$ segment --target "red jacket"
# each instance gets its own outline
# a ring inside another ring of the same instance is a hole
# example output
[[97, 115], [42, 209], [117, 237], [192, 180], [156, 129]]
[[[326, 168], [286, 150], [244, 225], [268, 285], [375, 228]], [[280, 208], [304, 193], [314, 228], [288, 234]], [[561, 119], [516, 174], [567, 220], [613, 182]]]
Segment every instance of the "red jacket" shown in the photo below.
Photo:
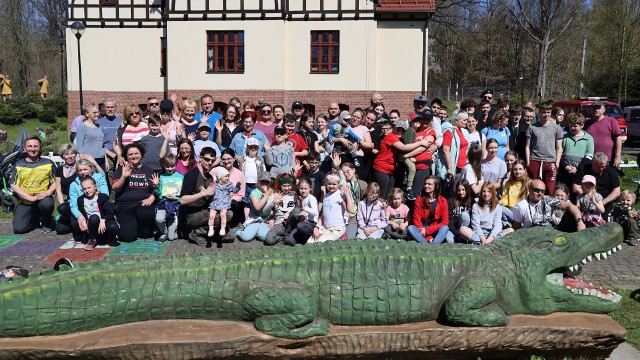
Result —
[[435, 211], [435, 215], [430, 222], [428, 227], [424, 227], [423, 222], [429, 218], [431, 211], [429, 204], [425, 196], [420, 196], [416, 197], [413, 216], [413, 225], [421, 229], [425, 229], [426, 235], [433, 235], [437, 233], [438, 229], [444, 225], [448, 226], [449, 222], [448, 203], [446, 199], [441, 196], [437, 196], [437, 203]]

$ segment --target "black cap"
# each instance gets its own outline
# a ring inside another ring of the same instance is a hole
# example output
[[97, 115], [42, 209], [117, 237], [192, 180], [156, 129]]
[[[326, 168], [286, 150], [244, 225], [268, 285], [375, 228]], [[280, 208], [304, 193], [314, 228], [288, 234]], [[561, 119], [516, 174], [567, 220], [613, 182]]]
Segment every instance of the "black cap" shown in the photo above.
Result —
[[481, 97], [484, 97], [486, 95], [492, 95], [493, 97], [493, 93], [492, 90], [488, 89], [484, 90], [481, 94]]
[[428, 108], [424, 110], [420, 116], [423, 119], [428, 120], [432, 120], [433, 118], [433, 114], [431, 110], [431, 109]]
[[276, 126], [274, 130], [274, 134], [286, 134], [286, 129], [282, 126]]
[[173, 104], [171, 100], [169, 100], [165, 99], [160, 102], [160, 110], [173, 110]]
[[300, 101], [294, 101], [292, 104], [291, 108], [293, 109], [296, 108], [302, 108], [300, 109], [304, 108], [303, 103]]

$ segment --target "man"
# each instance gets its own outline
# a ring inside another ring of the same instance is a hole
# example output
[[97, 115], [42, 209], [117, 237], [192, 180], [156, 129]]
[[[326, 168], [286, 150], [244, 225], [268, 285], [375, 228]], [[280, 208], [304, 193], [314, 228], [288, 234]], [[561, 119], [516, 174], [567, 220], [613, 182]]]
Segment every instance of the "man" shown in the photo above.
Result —
[[[192, 230], [189, 234], [189, 239], [198, 245], [203, 246], [207, 244], [207, 238], [209, 214], [209, 204], [215, 192], [213, 185], [213, 178], [210, 172], [216, 159], [215, 150], [209, 147], [204, 147], [200, 153], [200, 161], [197, 166], [191, 169], [185, 174], [180, 196], [181, 212], [185, 216], [186, 224]], [[220, 218], [218, 213], [215, 219], [214, 226], [218, 226]], [[227, 212], [227, 219], [232, 219], [232, 213], [229, 209]]]
[[384, 100], [382, 94], [378, 93], [375, 93], [371, 96], [370, 107], [372, 109], [377, 105], [383, 104], [384, 102]]
[[116, 102], [110, 98], [105, 98], [103, 104], [105, 115], [98, 119], [96, 123], [103, 132], [103, 144], [105, 149], [106, 159], [106, 163], [108, 182], [112, 179], [116, 166], [117, 160], [117, 154], [114, 149], [113, 146], [117, 131], [120, 127], [122, 125], [123, 119], [116, 114], [117, 106]]
[[534, 108], [515, 108], [510, 110], [511, 121], [509, 127], [511, 134], [509, 146], [511, 150], [516, 151], [520, 159], [526, 159], [526, 134], [529, 127], [536, 116]]
[[[556, 182], [557, 172], [562, 153], [562, 140], [564, 135], [562, 129], [551, 118], [551, 113], [552, 109], [551, 105], [545, 104], [540, 107], [540, 120], [534, 124], [530, 125], [527, 130], [526, 137], [525, 157], [529, 172], [532, 176], [532, 179], [540, 179], [544, 181], [546, 185], [547, 192], [550, 196], [554, 196]], [[525, 114], [530, 114], [530, 111], [526, 111]]]
[[596, 179], [596, 190], [603, 198], [603, 205], [606, 207], [602, 217], [606, 219], [611, 211], [616, 200], [620, 195], [621, 191], [620, 184], [620, 179], [617, 172], [613, 167], [609, 165], [609, 159], [605, 153], [601, 152], [596, 152], [593, 157], [591, 164], [585, 163], [579, 166], [577, 171], [573, 179], [572, 190], [574, 194], [582, 194], [582, 189], [581, 185], [584, 175], [593, 175]]
[[475, 113], [475, 117], [477, 120], [477, 124], [476, 128], [479, 132], [486, 127], [490, 126], [492, 117], [495, 111], [491, 106], [491, 102], [485, 98], [481, 100], [479, 104], [479, 109]]
[[146, 108], [148, 114], [143, 118], [143, 121], [148, 121], [149, 117], [150, 116], [156, 114], [154, 115], [159, 115], [160, 109], [160, 101], [157, 97], [153, 96], [149, 97], [148, 96], [147, 103], [147, 110]]
[[300, 120], [302, 116], [305, 112], [304, 104], [300, 101], [294, 101], [292, 104], [291, 109], [291, 113], [293, 114], [296, 121], [296, 124], [299, 124]]
[[14, 234], [20, 234], [27, 233], [38, 227], [42, 228], [42, 233], [50, 233], [55, 227], [55, 223], [52, 217], [54, 206], [53, 194], [56, 189], [55, 176], [56, 166], [51, 160], [41, 157], [41, 140], [35, 136], [25, 140], [23, 149], [26, 153], [26, 158], [17, 161], [9, 173], [10, 188], [19, 199], [15, 209], [12, 222]]
[[[339, 104], [336, 102], [331, 102], [328, 108], [328, 117], [327, 122], [329, 126], [334, 125], [332, 124], [340, 123], [339, 119], [341, 111], [340, 112]], [[346, 124], [342, 125], [346, 127]]]
[[[208, 94], [204, 94], [200, 100], [202, 111], [194, 116], [194, 120], [201, 122], [207, 122], [211, 129], [216, 129], [215, 125], [217, 121], [221, 119], [222, 115], [214, 111], [214, 101], [213, 96]], [[209, 136], [209, 140], [215, 141], [215, 137], [214, 132], [216, 131], [211, 131]]]
[[584, 230], [586, 227], [582, 220], [582, 215], [579, 209], [574, 205], [567, 201], [563, 202], [556, 198], [544, 195], [545, 191], [545, 184], [539, 179], [530, 181], [528, 197], [517, 203], [513, 210], [513, 220], [512, 224], [514, 229], [529, 228], [536, 226], [551, 226], [551, 216], [553, 212], [558, 209], [566, 211], [560, 223], [556, 228], [560, 231], [569, 232]]
[[621, 160], [622, 138], [620, 137], [621, 133], [618, 123], [616, 119], [605, 115], [606, 109], [603, 102], [598, 100], [591, 105], [592, 118], [585, 123], [585, 131], [593, 137], [594, 141], [594, 148], [595, 152], [601, 152], [607, 155], [608, 159], [611, 159], [611, 165], [616, 168], [620, 166]]
[[419, 116], [424, 113], [424, 111], [428, 109], [427, 106], [427, 97], [423, 95], [415, 95], [413, 104], [414, 110], [409, 116], [412, 121], [416, 116]]

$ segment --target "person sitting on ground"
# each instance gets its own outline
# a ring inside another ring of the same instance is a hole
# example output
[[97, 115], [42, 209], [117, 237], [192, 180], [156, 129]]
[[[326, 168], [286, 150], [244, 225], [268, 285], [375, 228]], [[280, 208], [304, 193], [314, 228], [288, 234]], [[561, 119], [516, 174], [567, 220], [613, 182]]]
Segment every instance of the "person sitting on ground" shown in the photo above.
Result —
[[571, 232], [584, 230], [586, 227], [582, 219], [582, 215], [579, 209], [574, 205], [568, 202], [561, 202], [559, 199], [544, 195], [546, 188], [544, 182], [538, 179], [530, 181], [528, 197], [517, 204], [513, 210], [513, 219], [512, 226], [515, 231], [521, 228], [529, 228], [537, 226], [552, 226], [551, 218], [553, 211], [559, 208], [566, 212], [562, 220], [556, 228], [558, 231]]
[[640, 239], [640, 234], [638, 230], [638, 222], [640, 218], [638, 211], [633, 206], [636, 201], [636, 195], [632, 192], [628, 190], [622, 191], [618, 202], [614, 204], [613, 209], [611, 214], [612, 220], [618, 223], [622, 226], [624, 233], [624, 239], [630, 246], [638, 246], [638, 239]]
[[405, 239], [407, 235], [406, 229], [409, 225], [409, 207], [404, 202], [405, 193], [399, 188], [394, 188], [391, 193], [389, 205], [386, 209], [387, 219], [387, 225], [384, 229], [386, 234], [388, 235], [393, 239]]
[[574, 194], [582, 194], [583, 190], [581, 184], [584, 175], [591, 175], [595, 177], [596, 181], [596, 191], [603, 196], [603, 203], [605, 207], [605, 211], [602, 216], [607, 219], [615, 201], [619, 196], [621, 191], [620, 186], [620, 179], [616, 169], [609, 165], [609, 159], [606, 154], [600, 152], [596, 152], [591, 163], [592, 164], [584, 163], [580, 165], [573, 179], [572, 189]]
[[357, 238], [359, 239], [374, 238], [381, 238], [387, 225], [386, 207], [386, 203], [380, 199], [380, 187], [376, 182], [372, 182], [368, 185], [366, 198], [358, 203], [358, 212], [357, 216], [358, 222], [358, 229]]
[[514, 231], [511, 227], [503, 230], [502, 219], [502, 209], [498, 204], [496, 193], [496, 184], [489, 182], [482, 185], [478, 203], [473, 204], [471, 217], [472, 223], [472, 229], [474, 231], [470, 234], [461, 228], [460, 233], [469, 239], [472, 244], [481, 245], [485, 245], [490, 243], [497, 238], [503, 237]]
[[119, 225], [115, 218], [114, 205], [110, 202], [108, 193], [99, 193], [97, 183], [93, 177], [87, 176], [81, 179], [80, 185], [84, 194], [77, 199], [77, 205], [86, 224], [86, 231], [88, 234], [88, 240], [83, 250], [92, 251], [99, 242], [108, 241], [116, 236], [119, 231]]
[[413, 215], [413, 224], [409, 226], [407, 230], [410, 238], [420, 243], [441, 244], [446, 238], [449, 228], [448, 204], [445, 198], [440, 195], [440, 183], [438, 177], [434, 176], [430, 176], [425, 179], [423, 192], [416, 200]]
[[302, 243], [311, 236], [316, 225], [319, 213], [318, 201], [312, 193], [312, 181], [308, 178], [300, 178], [298, 181], [299, 206], [301, 210], [298, 215], [297, 223], [284, 241], [285, 245], [295, 246], [298, 242]]
[[[347, 221], [344, 221], [348, 214], [355, 214], [355, 208], [354, 201], [349, 184], [340, 186], [341, 178], [337, 171], [332, 171], [325, 176], [325, 184], [327, 191], [324, 196], [323, 200], [322, 213], [312, 235], [307, 243], [333, 241], [338, 240], [346, 234]], [[348, 172], [352, 171], [355, 178], [355, 169], [349, 169]]]
[[273, 220], [271, 215], [274, 205], [273, 189], [271, 187], [271, 179], [266, 170], [259, 175], [256, 186], [251, 192], [248, 197], [250, 210], [247, 215], [244, 223], [236, 233], [239, 240], [243, 242], [247, 242], [251, 241], [255, 238], [260, 241], [264, 241], [270, 229], [269, 222]]
[[461, 230], [464, 228], [468, 228], [468, 234], [472, 233], [471, 226], [471, 220], [472, 206], [474, 202], [473, 194], [469, 182], [463, 178], [455, 185], [455, 195], [448, 200], [449, 218], [450, 227], [446, 239], [448, 243], [454, 243], [456, 239], [460, 237]]
[[[69, 192], [68, 205], [70, 208], [70, 225], [72, 229], [74, 241], [77, 243], [87, 242], [86, 236], [88, 229], [88, 224], [85, 217], [83, 217], [81, 212], [77, 205], [77, 200], [83, 193], [80, 182], [80, 178], [91, 177], [96, 181], [98, 192], [105, 194], [109, 194], [109, 189], [105, 175], [101, 171], [100, 167], [91, 160], [87, 159], [81, 159], [76, 162], [75, 169], [77, 176], [69, 187]], [[115, 235], [108, 240], [108, 245], [112, 246], [116, 245]]]
[[298, 218], [300, 211], [299, 205], [296, 210], [298, 202], [298, 195], [295, 190], [296, 186], [296, 181], [294, 175], [290, 174], [280, 174], [275, 178], [274, 191], [275, 189], [274, 201], [274, 218], [270, 222], [270, 228], [265, 237], [264, 245], [274, 245], [283, 240], [289, 235], [292, 229], [296, 228]]
[[23, 150], [27, 153], [25, 158], [17, 160], [9, 175], [10, 188], [19, 199], [13, 214], [12, 224], [14, 233], [19, 234], [27, 233], [38, 227], [42, 228], [43, 233], [51, 232], [56, 227], [52, 215], [54, 208], [53, 194], [56, 190], [56, 184], [55, 180], [56, 166], [51, 160], [41, 157], [41, 150], [42, 144], [39, 137], [33, 136], [25, 140]]
[[576, 204], [583, 215], [583, 221], [587, 227], [596, 227], [606, 223], [601, 214], [605, 211], [603, 203], [602, 204], [603, 196], [596, 191], [596, 180], [594, 176], [590, 175], [585, 175], [582, 180], [582, 194], [578, 195], [576, 200]]

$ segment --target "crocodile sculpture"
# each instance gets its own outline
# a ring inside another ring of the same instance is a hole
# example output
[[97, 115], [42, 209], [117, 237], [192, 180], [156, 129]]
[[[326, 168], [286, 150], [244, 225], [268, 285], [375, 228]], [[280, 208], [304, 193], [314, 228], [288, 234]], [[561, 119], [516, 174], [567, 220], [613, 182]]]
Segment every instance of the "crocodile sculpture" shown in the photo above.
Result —
[[36, 277], [0, 284], [0, 337], [54, 335], [85, 331], [120, 324], [156, 319], [200, 319], [253, 321], [257, 329], [276, 337], [303, 338], [330, 333], [330, 324], [349, 325], [371, 325], [410, 323], [437, 319], [446, 324], [469, 326], [506, 326], [510, 314], [542, 315], [560, 311], [602, 313], [612, 312], [620, 307], [620, 295], [576, 281], [570, 286], [563, 282], [562, 273], [591, 255], [606, 256], [607, 251], [618, 249], [622, 239], [622, 228], [616, 224], [607, 225], [571, 234], [559, 232], [550, 227], [540, 227], [519, 231], [485, 246], [461, 245], [426, 246], [418, 243], [377, 240], [348, 241], [195, 256], [157, 258], [83, 264], [67, 271], [47, 272]]

